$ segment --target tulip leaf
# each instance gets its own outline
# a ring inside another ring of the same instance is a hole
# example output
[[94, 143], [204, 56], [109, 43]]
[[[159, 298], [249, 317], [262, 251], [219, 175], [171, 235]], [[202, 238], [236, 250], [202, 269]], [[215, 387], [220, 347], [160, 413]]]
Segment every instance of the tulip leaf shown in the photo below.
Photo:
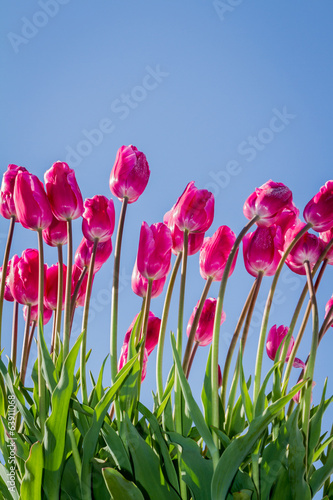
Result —
[[250, 423], [252, 421], [253, 417], [253, 407], [251, 399], [249, 395], [248, 388], [245, 380], [242, 362], [242, 353], [241, 348], [239, 354], [240, 376], [240, 387], [243, 405], [244, 407], [248, 422]]
[[41, 321], [39, 326], [40, 330], [40, 341], [42, 360], [42, 369], [44, 378], [51, 394], [54, 390], [58, 382], [58, 377], [55, 366], [46, 345], [43, 333], [43, 329]]
[[212, 497], [215, 500], [224, 500], [227, 496], [230, 485], [236, 473], [242, 462], [255, 446], [257, 441], [264, 432], [268, 425], [298, 391], [307, 381], [301, 381], [291, 390], [289, 394], [279, 399], [279, 400], [267, 407], [263, 414], [253, 419], [246, 434], [234, 439], [224, 452], [221, 457], [215, 470], [212, 481]]
[[110, 468], [104, 468], [102, 472], [106, 485], [110, 494], [110, 500], [145, 500], [141, 492], [134, 483], [125, 479], [117, 470]]
[[118, 468], [132, 474], [132, 467], [130, 463], [129, 457], [124, 445], [120, 437], [113, 427], [106, 422], [104, 422], [101, 432], [107, 446], [108, 451]]
[[[10, 440], [13, 440], [15, 443], [15, 455], [25, 461], [28, 459], [29, 455], [29, 447], [28, 443], [21, 438], [20, 434], [17, 433], [15, 429], [9, 429], [8, 423], [6, 419], [2, 416], [1, 419], [3, 424], [3, 428], [6, 432], [7, 435], [10, 436]], [[8, 443], [6, 443], [6, 446], [8, 446]]]
[[90, 404], [89, 406], [93, 408], [95, 407], [98, 402], [99, 401], [100, 401], [104, 393], [103, 386], [102, 387], [103, 376], [105, 365], [106, 362], [109, 355], [107, 355], [103, 361], [102, 364], [99, 374], [99, 376], [96, 385], [94, 382], [93, 384], [93, 388], [92, 393], [89, 399]]
[[41, 443], [37, 441], [31, 446], [30, 450], [30, 454], [28, 459], [25, 464], [25, 473], [21, 484], [20, 493], [20, 500], [41, 500], [43, 467], [43, 448]]
[[[2, 497], [6, 500], [19, 500], [19, 496], [17, 492], [16, 485], [15, 486], [11, 486], [8, 481], [10, 471], [0, 462], [0, 490], [3, 495], [5, 495]], [[17, 478], [16, 479], [16, 484], [19, 484]], [[9, 487], [11, 488], [9, 491]]]
[[325, 482], [333, 473], [333, 452], [331, 451], [328, 456], [324, 465], [318, 469], [314, 471], [310, 478], [309, 482], [311, 490], [313, 495], [318, 492]]
[[290, 487], [292, 498], [302, 500], [311, 500], [311, 490], [304, 478], [306, 472], [304, 460], [305, 456], [305, 450], [302, 433], [298, 427], [299, 406], [297, 408], [288, 419], [289, 441], [288, 464], [288, 471]]
[[255, 404], [254, 412], [254, 416], [257, 417], [261, 415], [265, 409], [266, 406], [265, 403], [267, 399], [265, 393], [267, 385], [268, 382], [273, 372], [273, 371], [278, 369], [281, 363], [282, 362], [276, 362], [278, 363], [274, 364], [268, 372], [261, 386], [260, 390], [258, 394], [257, 400]]
[[166, 406], [170, 399], [172, 391], [174, 384], [174, 366], [173, 364], [172, 371], [172, 372], [166, 386], [165, 390], [163, 394], [162, 400], [158, 408], [156, 413], [156, 417], [159, 418], [162, 414]]
[[211, 376], [211, 367], [212, 347], [210, 347], [206, 368], [203, 386], [201, 396], [202, 404], [203, 404], [205, 420], [208, 427], [210, 427], [212, 423], [212, 405]]

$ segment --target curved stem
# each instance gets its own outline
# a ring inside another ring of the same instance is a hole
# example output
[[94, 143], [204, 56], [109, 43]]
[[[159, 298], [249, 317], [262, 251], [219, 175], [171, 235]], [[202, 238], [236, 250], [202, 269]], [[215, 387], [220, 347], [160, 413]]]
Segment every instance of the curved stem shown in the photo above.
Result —
[[[125, 217], [128, 201], [128, 197], [123, 198], [121, 211], [119, 219], [114, 256], [114, 263], [113, 280], [111, 302], [111, 316], [110, 339], [111, 374], [111, 380], [113, 384], [117, 375], [117, 364], [118, 360], [117, 349], [117, 332], [118, 310], [118, 299], [119, 281], [120, 259], [121, 248]], [[120, 420], [120, 413], [119, 402], [115, 399], [115, 409], [118, 423]]]
[[156, 378], [157, 388], [159, 403], [161, 403], [163, 395], [164, 390], [163, 385], [163, 376], [162, 372], [163, 362], [163, 355], [165, 336], [166, 329], [172, 294], [174, 286], [175, 281], [182, 258], [182, 253], [179, 253], [175, 261], [170, 278], [165, 298], [162, 315], [160, 329], [157, 351], [156, 368]]
[[14, 300], [13, 308], [13, 312], [12, 333], [12, 337], [11, 354], [11, 358], [13, 369], [14, 372], [16, 367], [17, 353], [17, 345], [18, 323], [18, 302]]
[[2, 277], [0, 285], [0, 352], [1, 350], [1, 342], [2, 320], [3, 306], [5, 286], [7, 270], [9, 258], [10, 251], [13, 235], [15, 224], [16, 217], [11, 215], [7, 239], [4, 256], [3, 260], [2, 271]]
[[194, 341], [195, 335], [204, 304], [208, 294], [211, 284], [213, 280], [213, 277], [209, 277], [206, 282], [200, 299], [198, 305], [193, 321], [190, 331], [185, 351], [183, 361], [183, 369], [185, 374], [190, 371], [189, 365], [190, 361], [190, 357], [192, 357], [192, 353], [191, 353]]
[[96, 253], [99, 239], [95, 238], [89, 266], [87, 286], [85, 298], [81, 330], [83, 334], [81, 346], [81, 359], [80, 370], [81, 390], [83, 403], [86, 404], [88, 403], [87, 389], [86, 378], [86, 355], [87, 333], [88, 322], [89, 308], [92, 288], [92, 284], [94, 275], [94, 269]]
[[67, 251], [67, 264], [66, 285], [65, 300], [64, 323], [63, 338], [64, 360], [65, 360], [68, 354], [69, 350], [70, 333], [71, 323], [71, 291], [72, 271], [73, 249], [72, 224], [72, 220], [67, 220], [67, 238], [68, 242]]
[[259, 271], [256, 281], [256, 285], [253, 294], [251, 298], [250, 306], [247, 314], [243, 332], [241, 340], [241, 344], [242, 356], [243, 357], [249, 329], [254, 309], [262, 281], [263, 276], [263, 272]]
[[188, 379], [193, 362], [195, 356], [198, 348], [200, 344], [198, 343], [200, 342], [195, 341], [194, 346], [191, 353], [187, 366], [186, 374], [186, 378]]
[[84, 278], [88, 270], [88, 266], [85, 266], [82, 270], [74, 290], [72, 295], [71, 302], [71, 323], [70, 330], [72, 329], [72, 325], [74, 317], [75, 309], [75, 305], [77, 297], [78, 294]]
[[24, 339], [22, 352], [21, 356], [20, 377], [21, 384], [24, 385], [26, 373], [28, 359], [29, 345], [29, 332], [30, 328], [31, 310], [31, 305], [28, 305], [27, 308], [26, 322], [25, 324]]

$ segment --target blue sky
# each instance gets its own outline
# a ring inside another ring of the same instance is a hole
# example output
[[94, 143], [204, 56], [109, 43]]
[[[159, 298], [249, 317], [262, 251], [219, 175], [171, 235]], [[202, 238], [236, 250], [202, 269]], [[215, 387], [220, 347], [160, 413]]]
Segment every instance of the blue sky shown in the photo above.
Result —
[[[224, 223], [238, 233], [246, 221], [242, 211], [244, 201], [255, 188], [270, 179], [284, 183], [293, 191], [295, 204], [302, 210], [307, 202], [331, 176], [332, 102], [332, 3], [328, 0], [319, 3], [295, 1], [264, 2], [243, 0], [209, 1], [121, 1], [80, 2], [73, 0], [8, 2], [0, 20], [1, 50], [4, 72], [0, 84], [2, 119], [2, 146], [0, 151], [2, 171], [11, 163], [22, 165], [40, 177], [57, 160], [67, 161], [75, 171], [84, 199], [100, 193], [110, 197], [108, 182], [117, 149], [124, 144], [133, 144], [146, 154], [151, 170], [149, 185], [137, 203], [128, 208], [121, 265], [121, 290], [119, 300], [119, 349], [126, 329], [140, 308], [140, 299], [131, 292], [130, 278], [135, 259], [141, 223], [144, 219], [150, 224], [161, 220], [190, 180], [195, 180], [197, 187], [210, 189], [216, 197], [215, 219], [208, 236]], [[93, 350], [88, 368], [96, 375], [109, 347], [110, 293], [112, 276], [112, 259], [95, 278], [87, 343]], [[220, 354], [222, 364], [231, 334], [253, 279], [245, 271], [240, 253], [235, 271], [228, 285], [225, 304], [227, 319], [222, 328]], [[283, 272], [278, 294], [269, 324], [288, 324], [305, 279], [293, 274], [286, 268]], [[328, 332], [319, 349], [315, 378], [314, 402], [318, 402], [325, 377], [329, 375], [328, 392], [333, 390], [331, 363], [332, 333]], [[266, 277], [259, 299], [245, 354], [245, 373], [252, 374], [263, 305], [271, 279]], [[198, 272], [198, 256], [190, 257], [185, 307], [185, 326], [205, 284]], [[208, 350], [202, 347], [195, 358], [191, 381], [195, 394], [199, 399]], [[37, 246], [36, 234], [17, 226], [11, 253], [20, 254], [24, 248]], [[155, 388], [154, 353], [149, 360], [147, 378], [143, 386], [143, 402], [151, 407], [151, 391]], [[332, 271], [329, 267], [319, 292], [320, 314], [323, 320], [325, 302], [332, 296]], [[306, 359], [310, 345], [311, 332], [309, 327], [298, 356]], [[167, 331], [176, 329], [177, 298], [175, 296]], [[163, 300], [159, 298], [152, 301], [152, 312], [161, 316]], [[78, 220], [74, 224], [75, 247], [81, 241], [81, 225]], [[50, 265], [56, 262], [56, 250], [46, 248], [46, 261]], [[4, 245], [7, 230], [7, 220], [0, 220], [0, 237]], [[168, 338], [165, 365], [166, 373], [172, 361]], [[4, 334], [5, 352], [9, 354], [10, 328]], [[5, 320], [11, 324], [11, 305], [5, 304]], [[81, 314], [74, 324], [74, 337], [79, 333]], [[218, 284], [213, 285], [210, 296], [217, 296]], [[332, 411], [326, 417], [327, 428], [332, 418]], [[265, 358], [265, 371], [272, 363]], [[117, 215], [121, 204], [115, 199]], [[45, 336], [50, 338], [50, 325]]]

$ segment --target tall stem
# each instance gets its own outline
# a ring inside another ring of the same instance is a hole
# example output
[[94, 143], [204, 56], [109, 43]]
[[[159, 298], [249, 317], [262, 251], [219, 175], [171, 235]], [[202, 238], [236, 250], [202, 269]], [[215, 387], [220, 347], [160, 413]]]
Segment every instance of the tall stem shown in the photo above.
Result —
[[69, 352], [70, 331], [71, 325], [71, 291], [72, 271], [73, 249], [72, 224], [72, 220], [67, 220], [67, 238], [68, 242], [67, 251], [67, 267], [66, 282], [65, 303], [64, 322], [63, 339], [64, 361]]
[[23, 385], [24, 385], [26, 373], [28, 357], [29, 347], [29, 332], [30, 328], [31, 310], [31, 305], [27, 305], [27, 310], [25, 328], [23, 346], [21, 357], [20, 376], [20, 380], [22, 384]]
[[57, 301], [57, 307], [55, 315], [55, 336], [52, 340], [52, 345], [51, 350], [55, 352], [56, 357], [59, 351], [58, 340], [60, 338], [61, 326], [62, 313], [63, 299], [63, 262], [62, 245], [57, 245], [58, 253], [58, 278]]
[[83, 403], [87, 405], [88, 399], [87, 393], [86, 374], [86, 355], [87, 333], [88, 321], [89, 309], [94, 271], [95, 260], [98, 243], [97, 237], [94, 242], [89, 268], [87, 286], [85, 298], [81, 332], [83, 332], [83, 336], [81, 346], [81, 363], [80, 368], [81, 390]]
[[[117, 333], [118, 311], [118, 301], [119, 281], [120, 259], [121, 248], [124, 225], [125, 218], [128, 201], [128, 197], [124, 197], [123, 201], [118, 225], [114, 257], [114, 262], [113, 281], [111, 303], [111, 318], [110, 341], [111, 371], [111, 380], [114, 384], [117, 373], [117, 362], [118, 358], [117, 349]], [[115, 410], [118, 423], [120, 420], [120, 411], [119, 402], [115, 399]]]
[[14, 372], [16, 367], [17, 353], [17, 345], [18, 323], [18, 303], [15, 299], [13, 306], [13, 313], [12, 332], [12, 336], [11, 355], [11, 359]]
[[166, 329], [172, 294], [174, 286], [175, 281], [182, 258], [182, 252], [178, 253], [178, 254], [173, 267], [168, 286], [165, 298], [162, 315], [160, 329], [157, 351], [156, 370], [156, 376], [157, 388], [159, 403], [161, 403], [164, 389], [163, 384], [163, 376], [162, 372], [163, 362], [163, 355], [165, 336]]
[[46, 416], [45, 399], [45, 381], [42, 375], [42, 363], [41, 348], [40, 327], [41, 329], [43, 324], [44, 310], [44, 254], [43, 244], [42, 229], [37, 229], [38, 238], [39, 260], [39, 264], [38, 297], [38, 310], [37, 321], [38, 329], [37, 327], [38, 349], [38, 385], [39, 407], [39, 413], [40, 423], [42, 434], [44, 431], [44, 424]]
[[145, 349], [146, 340], [148, 324], [150, 307], [153, 280], [149, 278], [148, 282], [148, 286], [147, 293], [145, 301], [145, 305], [143, 322], [142, 335], [142, 343], [140, 349], [140, 368], [138, 376], [138, 385], [137, 400], [139, 401], [140, 397], [141, 387], [141, 381], [143, 368]]
[[5, 286], [7, 270], [9, 258], [10, 251], [13, 235], [15, 224], [16, 217], [11, 215], [7, 239], [4, 256], [3, 260], [2, 271], [2, 277], [0, 287], [0, 352], [1, 350], [1, 340], [2, 322], [3, 306]]
[[200, 344], [198, 343], [200, 342], [195, 341], [194, 346], [193, 348], [187, 364], [187, 368], [185, 374], [186, 374], [186, 378], [188, 379], [193, 362], [195, 356], [198, 348]]
[[252, 295], [250, 306], [247, 314], [243, 332], [241, 340], [241, 344], [242, 356], [244, 356], [244, 352], [247, 338], [250, 325], [255, 305], [258, 295], [260, 288], [262, 282], [263, 274], [262, 272], [259, 272], [256, 281], [256, 286], [254, 290], [253, 297]]

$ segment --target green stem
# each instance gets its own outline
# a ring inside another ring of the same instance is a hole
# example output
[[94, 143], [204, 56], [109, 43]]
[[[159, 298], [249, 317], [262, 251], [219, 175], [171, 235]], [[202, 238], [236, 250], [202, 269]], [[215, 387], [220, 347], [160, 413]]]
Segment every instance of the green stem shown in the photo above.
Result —
[[67, 252], [67, 266], [66, 283], [65, 302], [64, 321], [63, 342], [64, 356], [64, 360], [65, 360], [69, 352], [70, 331], [71, 325], [71, 291], [72, 271], [73, 249], [72, 224], [72, 220], [67, 220], [67, 237], [68, 241]]
[[142, 335], [142, 343], [140, 349], [140, 368], [138, 376], [138, 384], [137, 401], [141, 400], [140, 399], [141, 385], [141, 381], [143, 368], [145, 349], [147, 331], [148, 325], [150, 306], [153, 281], [152, 279], [148, 279], [148, 286], [147, 293], [145, 301], [145, 305], [143, 322]]
[[13, 306], [13, 312], [12, 333], [12, 337], [11, 354], [11, 358], [13, 369], [14, 373], [15, 372], [17, 356], [17, 345], [18, 323], [18, 303], [15, 299]]
[[206, 299], [212, 282], [214, 277], [208, 277], [206, 282], [193, 320], [188, 339], [184, 355], [183, 362], [183, 368], [185, 375], [190, 371], [189, 366], [192, 349], [197, 328], [199, 321], [204, 305]]
[[89, 266], [87, 285], [84, 306], [81, 331], [83, 332], [81, 347], [81, 356], [80, 371], [81, 389], [83, 405], [88, 403], [87, 389], [86, 378], [86, 355], [87, 335], [88, 319], [90, 302], [94, 272], [94, 268], [97, 249], [98, 243], [99, 242], [98, 238], [95, 238]]
[[15, 224], [16, 217], [11, 215], [7, 239], [4, 256], [3, 260], [2, 271], [2, 277], [0, 287], [0, 352], [1, 350], [1, 340], [2, 322], [3, 306], [6, 277], [8, 264], [10, 251], [13, 235]]
[[58, 339], [60, 338], [61, 326], [62, 313], [63, 297], [63, 262], [62, 245], [58, 245], [58, 277], [57, 300], [57, 306], [55, 316], [55, 338], [52, 339], [52, 345], [51, 349], [55, 351], [55, 356], [57, 356], [59, 351]]
[[24, 385], [25, 381], [26, 372], [28, 359], [29, 345], [29, 333], [30, 329], [31, 309], [31, 305], [27, 305], [26, 323], [25, 324], [24, 339], [22, 352], [21, 356], [20, 377], [21, 384]]
[[156, 378], [157, 388], [159, 403], [161, 403], [163, 395], [163, 376], [162, 372], [163, 362], [163, 355], [165, 336], [166, 329], [172, 294], [174, 286], [175, 281], [182, 258], [182, 253], [180, 252], [177, 256], [173, 267], [168, 286], [165, 298], [162, 315], [160, 329], [157, 351], [156, 370]]
[[44, 296], [44, 253], [43, 244], [42, 229], [37, 229], [38, 239], [39, 261], [38, 298], [38, 310], [37, 321], [38, 329], [37, 327], [38, 361], [38, 386], [39, 406], [39, 410], [40, 426], [43, 434], [44, 432], [44, 425], [46, 416], [45, 399], [45, 381], [42, 375], [42, 366], [41, 345], [40, 330], [43, 326], [44, 308], [44, 302], [43, 304]]
[[[144, 318], [145, 306], [147, 298], [147, 296], [143, 298], [140, 312], [140, 316], [138, 325], [135, 338], [135, 346], [137, 346], [139, 342], [142, 337], [141, 333], [143, 320]], [[147, 289], [147, 295], [148, 293], [148, 287]]]
[[68, 417], [67, 428], [67, 432], [70, 440], [73, 458], [76, 470], [79, 477], [80, 477], [82, 466], [81, 459], [76, 442], [72, 426], [72, 420], [70, 414]]
[[88, 270], [88, 266], [84, 266], [82, 270], [74, 290], [72, 296], [70, 309], [71, 307], [71, 323], [70, 330], [71, 330], [74, 317], [75, 309], [75, 305], [77, 297], [78, 294], [82, 283], [85, 276]]
[[258, 345], [256, 363], [255, 369], [254, 388], [254, 395], [253, 400], [255, 404], [259, 393], [261, 382], [261, 375], [263, 356], [265, 345], [266, 334], [269, 316], [272, 303], [278, 279], [280, 275], [282, 268], [287, 257], [293, 248], [302, 236], [311, 228], [312, 224], [308, 222], [304, 227], [295, 237], [294, 239], [287, 248], [282, 257], [276, 270], [266, 302], [261, 328]]
[[[119, 281], [120, 259], [121, 248], [125, 217], [128, 202], [128, 198], [124, 196], [119, 220], [114, 255], [114, 262], [113, 281], [111, 303], [111, 317], [110, 340], [111, 371], [111, 378], [113, 384], [117, 375], [117, 364], [118, 360], [117, 349], [117, 332], [118, 310], [118, 301]], [[120, 422], [120, 411], [119, 402], [115, 399], [115, 410], [118, 423]]]
[[188, 379], [193, 362], [195, 356], [198, 348], [200, 344], [198, 343], [200, 342], [195, 341], [194, 346], [193, 348], [187, 364], [186, 373], [186, 378]]
[[259, 271], [256, 281], [256, 285], [252, 296], [249, 309], [247, 314], [241, 341], [242, 358], [244, 355], [245, 347], [247, 339], [249, 329], [254, 309], [262, 281], [263, 276], [263, 272]]
[[[237, 252], [237, 250], [243, 238], [248, 231], [259, 218], [259, 216], [254, 216], [246, 225], [242, 230], [237, 237], [229, 255], [223, 274], [221, 282], [217, 301], [215, 314], [212, 347], [211, 379], [212, 387], [212, 425], [219, 428], [219, 405], [218, 382], [218, 364], [219, 344], [219, 340], [221, 317], [226, 286], [232, 264]], [[216, 446], [219, 447], [219, 437], [214, 433], [213, 438]], [[213, 465], [215, 470], [217, 465], [219, 456], [215, 455]]]

